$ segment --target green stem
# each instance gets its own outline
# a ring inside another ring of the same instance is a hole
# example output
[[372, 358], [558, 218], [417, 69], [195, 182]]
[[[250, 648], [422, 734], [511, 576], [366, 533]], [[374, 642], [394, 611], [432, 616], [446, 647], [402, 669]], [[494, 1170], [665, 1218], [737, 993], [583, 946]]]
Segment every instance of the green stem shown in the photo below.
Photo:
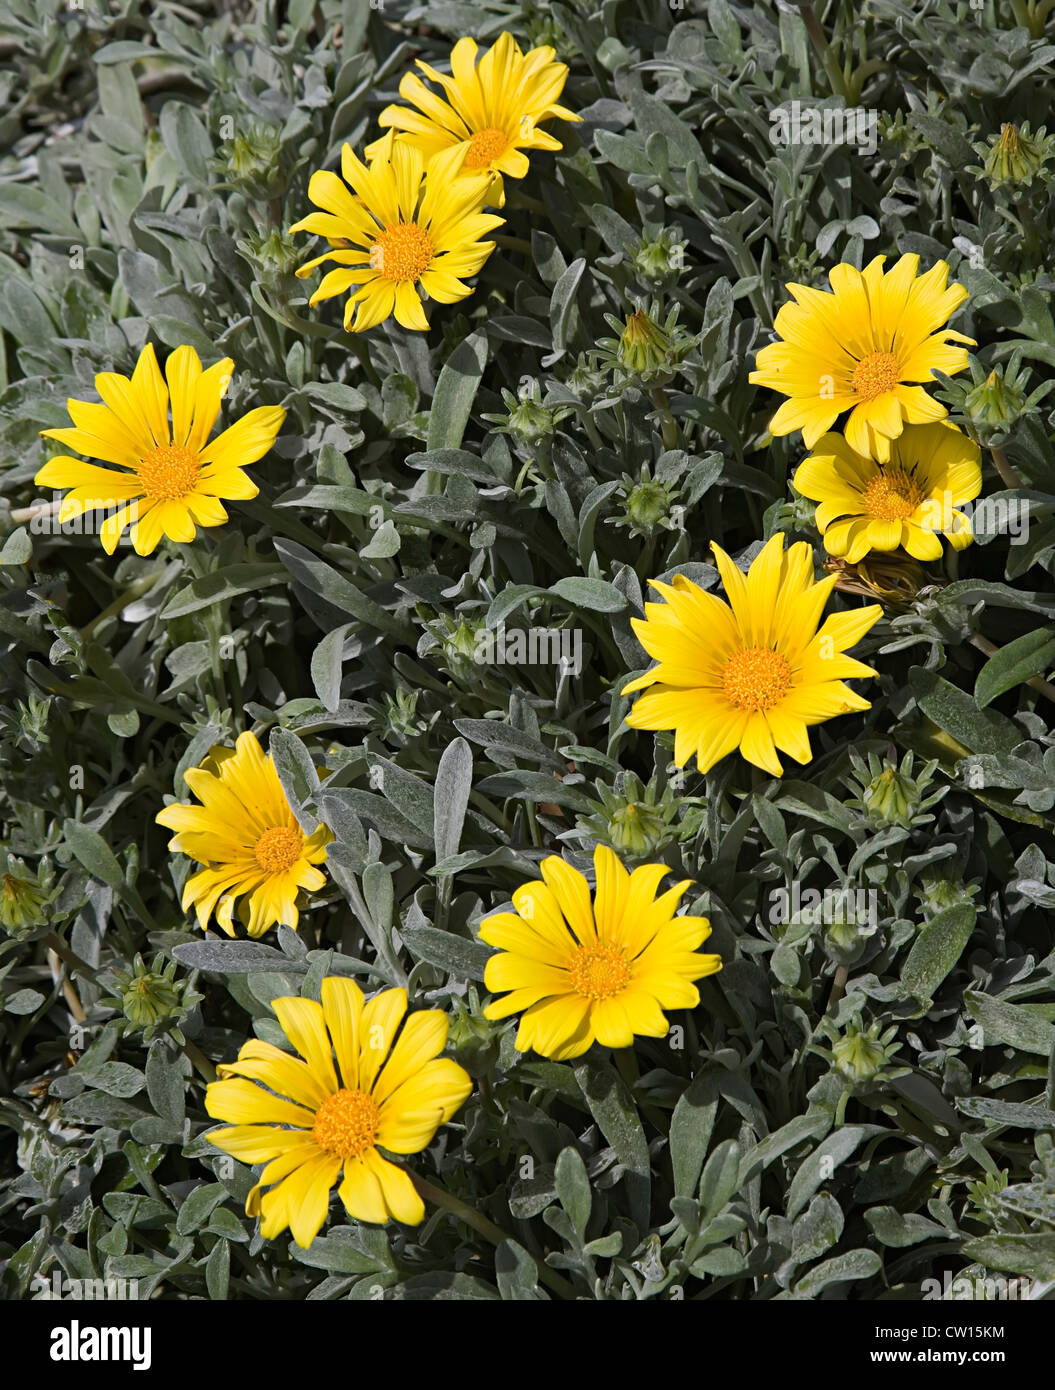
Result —
[[664, 1134], [669, 1132], [669, 1125], [663, 1113], [654, 1105], [636, 1094], [636, 1089], [640, 1081], [640, 1072], [637, 1057], [632, 1046], [613, 1050], [616, 1067], [630, 1094], [631, 1100], [640, 1106], [642, 1112], [651, 1122], [659, 1132]]
[[800, 13], [809, 36], [822, 62], [833, 93], [841, 96], [848, 106], [853, 104], [845, 79], [822, 27], [811, 5], [807, 4], [801, 8]]
[[665, 390], [661, 387], [654, 387], [650, 393], [650, 398], [655, 406], [658, 413], [664, 449], [668, 450], [676, 448], [679, 441], [678, 427], [669, 407], [669, 399]]
[[999, 475], [1007, 488], [1012, 489], [1019, 489], [1024, 487], [1024, 481], [1010, 462], [1003, 448], [991, 444], [990, 451], [995, 466]]
[[217, 1075], [214, 1065], [190, 1039], [183, 1039], [182, 1050], [205, 1081], [209, 1083], [216, 1081]]
[[96, 973], [93, 967], [70, 949], [55, 932], [49, 932], [43, 939], [43, 944], [52, 951], [66, 964], [69, 969], [85, 976], [92, 981], [96, 981]]
[[841, 963], [836, 970], [832, 988], [828, 1002], [828, 1010], [831, 1011], [838, 1003], [844, 995], [848, 977], [848, 967]]
[[152, 573], [142, 576], [131, 584], [122, 594], [104, 609], [81, 630], [79, 635], [83, 641], [90, 640], [97, 628], [111, 617], [119, 614], [126, 608], [150, 590], [157, 581], [163, 571], [159, 570]]
[[[501, 1228], [441, 1187], [409, 1171], [408, 1175], [422, 1199], [446, 1210], [497, 1246], [511, 1239]], [[540, 1281], [564, 1299], [575, 1300], [577, 1296], [574, 1287], [537, 1258], [532, 1256]]]

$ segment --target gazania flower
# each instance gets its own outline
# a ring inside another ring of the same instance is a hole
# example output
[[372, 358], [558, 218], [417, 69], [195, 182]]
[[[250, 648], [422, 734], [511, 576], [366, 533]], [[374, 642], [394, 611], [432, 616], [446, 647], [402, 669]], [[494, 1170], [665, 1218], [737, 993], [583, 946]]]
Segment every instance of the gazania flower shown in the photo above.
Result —
[[310, 261], [295, 273], [302, 279], [323, 261], [334, 261], [338, 268], [329, 270], [310, 299], [311, 305], [351, 290], [344, 314], [344, 328], [361, 333], [393, 315], [403, 327], [419, 331], [429, 328], [419, 295], [419, 288], [439, 303], [454, 303], [472, 293], [464, 280], [478, 272], [495, 246], [479, 238], [503, 223], [503, 219], [480, 211], [490, 182], [486, 174], [458, 177], [465, 154], [460, 147], [443, 152], [432, 163], [426, 180], [422, 153], [410, 145], [395, 144], [391, 131], [376, 147], [368, 169], [345, 143], [342, 152], [342, 174], [356, 197], [334, 172], [316, 171], [309, 182], [309, 199], [323, 211], [310, 214], [289, 229], [322, 235], [336, 248]]
[[48, 429], [42, 435], [115, 467], [103, 468], [63, 454], [53, 458], [36, 474], [35, 483], [69, 489], [59, 512], [60, 523], [102, 508], [111, 512], [98, 531], [105, 551], [112, 555], [125, 528], [131, 523], [131, 539], [138, 555], [152, 554], [163, 535], [177, 542], [193, 541], [197, 526], [212, 527], [229, 519], [220, 499], [252, 499], [259, 490], [243, 470], [269, 452], [286, 414], [278, 405], [257, 408], [209, 442], [235, 364], [227, 357], [205, 371], [195, 350], [184, 345], [169, 354], [163, 379], [152, 344], [141, 352], [131, 378], [115, 373], [101, 373], [94, 378], [102, 403], [67, 400], [74, 428]]
[[284, 924], [296, 930], [299, 918], [296, 899], [300, 890], [313, 891], [325, 886], [325, 875], [315, 866], [326, 859], [325, 845], [333, 837], [324, 825], [307, 838], [299, 827], [283, 791], [272, 758], [264, 754], [253, 732], [240, 734], [235, 749], [215, 749], [200, 767], [186, 771], [185, 780], [202, 805], [169, 804], [155, 817], [158, 823], [177, 832], [168, 845], [171, 851], [184, 853], [206, 866], [187, 880], [182, 897], [182, 909], [195, 908], [199, 925], [205, 929], [215, 908], [217, 924], [229, 935], [235, 935], [233, 913], [240, 899], [239, 917], [251, 937], [261, 937], [271, 925]]
[[234, 1126], [209, 1133], [209, 1142], [246, 1164], [267, 1164], [247, 1199], [246, 1214], [260, 1217], [262, 1236], [272, 1240], [288, 1227], [299, 1247], [308, 1247], [325, 1222], [331, 1189], [344, 1172], [337, 1193], [354, 1220], [382, 1224], [391, 1219], [419, 1225], [425, 1209], [409, 1175], [382, 1155], [382, 1149], [399, 1156], [421, 1152], [464, 1102], [473, 1088], [469, 1075], [452, 1059], [439, 1057], [447, 1042], [448, 1017], [439, 1010], [411, 1012], [396, 1038], [408, 1006], [405, 989], [386, 989], [365, 1003], [360, 987], [345, 977], [326, 977], [321, 983], [321, 1003], [302, 997], [276, 998], [271, 1005], [282, 1029], [301, 1057], [255, 1038], [242, 1045], [237, 1061], [217, 1068], [222, 1079], [207, 1086], [205, 1105], [209, 1115]]
[[[402, 77], [399, 95], [415, 109], [390, 104], [380, 115], [379, 125], [398, 131], [398, 142], [414, 145], [428, 162], [441, 152], [454, 148], [464, 151], [464, 171], [484, 171], [497, 182], [491, 196], [503, 206], [502, 175], [518, 179], [525, 177], [530, 163], [523, 150], [559, 150], [563, 147], [554, 137], [539, 129], [539, 122], [553, 118], [578, 122], [582, 118], [556, 103], [566, 83], [568, 66], [555, 61], [555, 50], [543, 46], [523, 54], [510, 33], [503, 33], [477, 63], [477, 45], [471, 37], [458, 40], [451, 53], [451, 76], [444, 75], [419, 59], [416, 66], [446, 93], [447, 101], [432, 91], [412, 72]], [[366, 150], [369, 157], [380, 141]]]
[[592, 897], [587, 879], [556, 855], [541, 862], [542, 882], [525, 883], [512, 895], [516, 913], [499, 913], [483, 921], [478, 936], [501, 951], [486, 962], [485, 984], [492, 992], [509, 991], [486, 1007], [485, 1016], [492, 1020], [522, 1012], [516, 1043], [518, 1051], [532, 1050], [561, 1061], [580, 1056], [596, 1041], [613, 1049], [631, 1046], [635, 1035], [664, 1037], [670, 1028], [663, 1010], [694, 1007], [700, 1000], [694, 981], [722, 969], [720, 957], [697, 952], [711, 930], [706, 918], [673, 915], [690, 881], [683, 881], [656, 898], [657, 886], [670, 871], [665, 864], [648, 864], [629, 873], [609, 847], [598, 845], [594, 857], [596, 887]]
[[973, 345], [974, 340], [941, 327], [969, 295], [961, 284], [947, 285], [948, 265], [940, 260], [925, 274], [917, 277], [918, 255], [905, 255], [884, 275], [885, 256], [875, 257], [863, 272], [848, 264], [837, 265], [828, 273], [833, 294], [792, 283], [787, 286], [795, 301], [779, 309], [774, 327], [782, 341], [760, 348], [749, 381], [789, 396], [769, 424], [772, 435], [787, 435], [800, 428], [810, 449], [846, 410], [845, 436], [854, 452], [886, 462], [890, 455], [890, 441], [901, 434], [904, 424], [923, 424], [944, 418], [948, 411], [918, 384], [932, 380], [935, 369], [952, 375], [969, 365], [966, 350], [955, 343]]
[[879, 604], [829, 615], [818, 629], [826, 600], [837, 580], [836, 574], [814, 583], [813, 548], [801, 541], [784, 553], [782, 534], [777, 534], [763, 547], [746, 576], [723, 550], [711, 543], [729, 605], [678, 574], [671, 585], [650, 581], [666, 602], [645, 604], [646, 619], [631, 620], [638, 639], [659, 665], [623, 687], [622, 694], [655, 686], [636, 701], [626, 721], [632, 728], [675, 731], [674, 760], [682, 767], [694, 753], [701, 774], [737, 747], [748, 761], [776, 776], [783, 772], [777, 748], [804, 764], [812, 758], [807, 727], [845, 713], [869, 709], [869, 704], [843, 683], [846, 678], [876, 676], [876, 671], [845, 654], [882, 616]]
[[959, 550], [972, 543], [970, 520], [955, 508], [977, 497], [982, 487], [980, 448], [952, 424], [941, 422], [907, 427], [892, 443], [890, 461], [881, 464], [855, 453], [841, 435], [830, 432], [820, 440], [813, 454], [799, 466], [792, 483], [799, 493], [819, 503], [815, 518], [828, 552], [856, 565], [870, 550], [889, 551], [902, 547], [915, 559], [927, 561], [942, 558], [941, 533]]

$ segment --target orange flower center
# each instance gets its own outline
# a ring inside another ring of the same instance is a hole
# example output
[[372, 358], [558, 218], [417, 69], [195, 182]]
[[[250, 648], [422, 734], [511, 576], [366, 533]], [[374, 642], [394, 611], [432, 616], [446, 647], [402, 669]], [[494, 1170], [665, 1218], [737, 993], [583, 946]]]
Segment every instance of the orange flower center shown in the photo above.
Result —
[[277, 827], [265, 831], [255, 844], [254, 853], [258, 864], [266, 873], [278, 873], [290, 869], [301, 856], [303, 845], [302, 837], [299, 831], [291, 827]]
[[597, 1001], [610, 998], [622, 992], [629, 983], [631, 976], [630, 966], [623, 948], [608, 943], [579, 947], [570, 967], [571, 981], [577, 993], [582, 997]]
[[923, 499], [924, 492], [913, 478], [900, 468], [887, 472], [881, 472], [868, 483], [863, 495], [864, 506], [869, 515], [878, 520], [887, 521], [901, 520], [915, 512]]
[[503, 131], [495, 128], [488, 128], [474, 133], [469, 143], [469, 149], [462, 168], [469, 170], [479, 170], [487, 167], [505, 152], [509, 144], [508, 138]]
[[854, 392], [863, 400], [870, 401], [881, 395], [891, 391], [898, 385], [900, 376], [898, 359], [894, 354], [885, 352], [875, 352], [861, 359], [853, 372], [852, 385]]
[[168, 444], [156, 448], [140, 460], [137, 472], [147, 497], [159, 502], [181, 499], [194, 489], [200, 470], [199, 456], [196, 452], [182, 445]]
[[434, 248], [427, 232], [416, 224], [402, 222], [386, 228], [378, 234], [371, 250], [371, 266], [378, 270], [383, 278], [398, 282], [417, 281], [430, 264], [434, 254]]
[[372, 1096], [365, 1091], [340, 1089], [323, 1103], [316, 1112], [312, 1138], [323, 1149], [343, 1159], [356, 1158], [374, 1145], [380, 1120], [379, 1110]]
[[754, 712], [765, 712], [779, 702], [792, 686], [792, 670], [787, 658], [779, 652], [762, 648], [745, 648], [733, 653], [726, 662], [722, 679], [724, 693], [732, 705], [738, 709]]

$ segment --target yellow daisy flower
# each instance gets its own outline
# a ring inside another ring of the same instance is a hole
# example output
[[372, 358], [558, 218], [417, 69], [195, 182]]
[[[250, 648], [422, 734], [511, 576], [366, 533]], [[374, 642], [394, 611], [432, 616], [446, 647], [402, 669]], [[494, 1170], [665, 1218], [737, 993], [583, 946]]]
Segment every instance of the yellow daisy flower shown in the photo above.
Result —
[[580, 1056], [596, 1041], [611, 1048], [631, 1047], [635, 1035], [664, 1037], [670, 1028], [663, 1009], [693, 1008], [700, 1000], [694, 981], [722, 969], [720, 957], [697, 952], [711, 932], [707, 918], [673, 915], [690, 881], [683, 881], [656, 898], [657, 885], [671, 871], [665, 864], [649, 864], [628, 872], [610, 848], [598, 845], [594, 857], [596, 887], [593, 896], [586, 878], [556, 855], [541, 863], [542, 881], [522, 885], [512, 896], [516, 913], [499, 913], [484, 920], [478, 933], [482, 940], [501, 949], [485, 965], [485, 984], [491, 992], [510, 991], [486, 1006], [485, 1017], [496, 1020], [522, 1011], [515, 1047], [561, 1061]]
[[426, 179], [422, 152], [411, 146], [395, 143], [392, 131], [376, 147], [368, 169], [345, 143], [342, 150], [342, 179], [330, 171], [316, 171], [309, 182], [309, 199], [323, 211], [310, 214], [290, 229], [325, 236], [335, 248], [302, 266], [295, 274], [302, 279], [323, 261], [335, 262], [311, 297], [311, 305], [354, 289], [345, 307], [344, 328], [362, 333], [393, 315], [405, 329], [426, 330], [429, 326], [418, 294], [419, 288], [438, 303], [455, 303], [473, 292], [463, 281], [478, 272], [494, 248], [494, 242], [478, 240], [505, 220], [481, 211], [490, 180], [486, 174], [458, 177], [465, 152], [459, 148], [444, 152], [433, 161]]
[[904, 424], [924, 424], [945, 418], [947, 410], [916, 383], [932, 381], [935, 369], [952, 376], [968, 366], [967, 350], [952, 343], [974, 345], [974, 340], [941, 327], [969, 295], [961, 284], [947, 285], [948, 265], [940, 260], [925, 275], [917, 276], [919, 256], [907, 253], [884, 275], [885, 256], [875, 257], [862, 273], [850, 264], [838, 264], [828, 273], [832, 294], [793, 283], [787, 286], [795, 302], [781, 306], [773, 327], [782, 340], [760, 348], [749, 381], [788, 396], [769, 424], [770, 433], [780, 436], [802, 429], [805, 444], [810, 449], [844, 411], [850, 412], [843, 429], [854, 451], [886, 463], [890, 455], [890, 441], [900, 435]]
[[155, 817], [158, 823], [176, 832], [168, 849], [188, 855], [206, 867], [188, 879], [181, 898], [184, 912], [194, 905], [199, 925], [205, 929], [215, 908], [217, 924], [229, 935], [235, 935], [234, 909], [241, 899], [239, 917], [251, 937], [260, 937], [273, 925], [284, 924], [296, 930], [299, 918], [296, 901], [299, 890], [315, 891], [323, 887], [327, 878], [316, 866], [326, 859], [326, 845], [333, 836], [324, 825], [305, 837], [287, 801], [271, 757], [265, 754], [252, 731], [239, 735], [235, 749], [214, 749], [200, 767], [186, 771], [185, 781], [202, 805], [170, 804]]
[[702, 774], [737, 747], [749, 762], [776, 776], [783, 772], [777, 748], [804, 764], [812, 757], [807, 728], [844, 713], [868, 709], [870, 704], [843, 683], [846, 678], [876, 676], [876, 670], [845, 655], [883, 614], [880, 604], [832, 614], [817, 628], [837, 575], [814, 582], [813, 548], [801, 541], [783, 552], [783, 534], [777, 534], [762, 548], [746, 576], [722, 549], [711, 543], [728, 601], [728, 605], [679, 574], [671, 585], [650, 581], [666, 602], [645, 604], [646, 618], [631, 621], [642, 646], [660, 664], [623, 687], [622, 694], [656, 686], [636, 701], [626, 721], [631, 728], [675, 731], [674, 761], [682, 767], [694, 753]]
[[387, 989], [366, 1002], [357, 984], [344, 977], [326, 977], [321, 984], [321, 1003], [301, 997], [275, 998], [271, 1006], [299, 1058], [263, 1040], [251, 1039], [240, 1048], [237, 1061], [217, 1068], [221, 1079], [206, 1087], [206, 1113], [233, 1126], [207, 1135], [213, 1145], [247, 1164], [267, 1164], [247, 1200], [246, 1215], [259, 1216], [263, 1238], [274, 1239], [288, 1227], [299, 1247], [307, 1248], [326, 1221], [331, 1189], [344, 1172], [337, 1193], [353, 1220], [383, 1224], [391, 1219], [416, 1226], [424, 1219], [424, 1206], [408, 1173], [382, 1156], [382, 1149], [399, 1156], [420, 1153], [467, 1099], [473, 1086], [468, 1074], [452, 1059], [440, 1057], [447, 1041], [448, 1016], [437, 1010], [411, 1012], [396, 1038], [408, 1006], [405, 989]]
[[252, 499], [259, 490], [243, 470], [269, 452], [286, 415], [278, 405], [256, 408], [208, 443], [235, 365], [228, 357], [204, 371], [197, 353], [187, 345], [176, 348], [168, 357], [163, 378], [152, 344], [142, 350], [131, 378], [115, 373], [98, 373], [94, 382], [102, 403], [66, 400], [74, 428], [48, 429], [41, 435], [115, 467], [106, 469], [63, 454], [50, 459], [34, 478], [37, 484], [72, 489], [62, 501], [60, 523], [103, 508], [111, 512], [98, 531], [105, 551], [112, 555], [125, 528], [131, 523], [131, 540], [138, 555], [152, 554], [164, 535], [176, 542], [193, 541], [197, 528], [221, 525], [229, 519], [220, 499]]
[[[544, 45], [523, 54], [511, 34], [503, 33], [477, 63], [477, 45], [472, 38], [461, 38], [451, 52], [451, 76], [440, 73], [419, 59], [416, 66], [447, 95], [446, 101], [410, 72], [401, 79], [399, 95], [416, 110], [392, 104], [381, 113], [378, 124], [398, 131], [398, 142], [411, 144], [421, 152], [427, 162], [446, 149], [464, 149], [464, 171], [485, 171], [496, 181], [491, 194], [500, 208], [504, 202], [502, 174], [519, 180], [528, 173], [529, 162], [524, 150], [561, 150], [561, 143], [538, 127], [540, 122], [554, 118], [577, 122], [582, 118], [556, 102], [564, 89], [569, 67], [555, 60], [555, 49]], [[366, 150], [368, 158], [380, 141]]]
[[930, 561], [942, 558], [941, 534], [945, 534], [954, 549], [963, 549], [972, 542], [970, 520], [956, 508], [980, 495], [982, 483], [980, 448], [955, 426], [945, 421], [908, 427], [892, 443], [890, 461], [881, 464], [855, 453], [839, 433], [829, 433], [820, 440], [813, 454], [800, 465], [792, 481], [796, 491], [820, 504], [814, 516], [828, 552], [855, 564], [871, 550], [890, 551], [902, 547], [917, 560]]

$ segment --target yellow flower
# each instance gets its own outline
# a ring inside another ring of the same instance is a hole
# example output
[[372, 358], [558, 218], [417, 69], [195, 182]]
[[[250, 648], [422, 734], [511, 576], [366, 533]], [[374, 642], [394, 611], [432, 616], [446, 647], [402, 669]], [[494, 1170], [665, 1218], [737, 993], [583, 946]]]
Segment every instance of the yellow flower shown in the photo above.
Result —
[[478, 238], [504, 223], [502, 218], [481, 211], [489, 182], [487, 174], [458, 177], [465, 153], [459, 148], [444, 152], [433, 161], [426, 179], [422, 153], [411, 146], [395, 144], [392, 131], [377, 144], [368, 169], [345, 143], [342, 152], [342, 179], [330, 171], [316, 171], [309, 182], [309, 199], [323, 211], [310, 214], [290, 229], [325, 236], [335, 248], [302, 266], [295, 274], [302, 279], [324, 260], [336, 262], [310, 298], [311, 305], [352, 290], [345, 308], [344, 328], [361, 333], [393, 315], [404, 328], [423, 331], [429, 327], [418, 292], [419, 288], [438, 303], [455, 303], [472, 293], [463, 280], [479, 271], [495, 246]]
[[972, 542], [969, 518], [955, 508], [978, 497], [982, 484], [980, 448], [951, 423], [937, 423], [907, 427], [892, 443], [890, 460], [882, 465], [855, 453], [841, 435], [830, 432], [820, 440], [813, 454], [800, 465], [792, 482], [798, 493], [820, 503], [814, 516], [828, 552], [856, 565], [870, 550], [889, 551], [902, 547], [917, 560], [928, 561], [942, 558], [941, 534], [945, 534], [955, 549], [963, 549]]
[[702, 774], [737, 747], [749, 762], [776, 776], [783, 772], [777, 748], [804, 764], [812, 757], [807, 727], [845, 713], [869, 709], [869, 704], [843, 683], [846, 678], [876, 676], [876, 670], [844, 655], [881, 617], [882, 607], [875, 605], [829, 615], [818, 630], [824, 606], [838, 576], [833, 575], [814, 583], [813, 548], [801, 541], [784, 553], [782, 534], [777, 534], [763, 547], [746, 576], [720, 547], [711, 543], [729, 605], [678, 574], [671, 585], [650, 581], [666, 602], [645, 604], [646, 619], [631, 620], [643, 648], [660, 664], [622, 688], [623, 695], [653, 685], [657, 687], [637, 700], [626, 721], [631, 728], [675, 731], [674, 760], [683, 767], [694, 752]]
[[251, 937], [261, 937], [271, 925], [284, 924], [296, 930], [299, 918], [296, 902], [298, 890], [315, 891], [325, 886], [325, 875], [315, 866], [326, 859], [326, 845], [332, 836], [324, 825], [309, 836], [303, 835], [284, 794], [271, 756], [266, 756], [253, 732], [240, 734], [235, 749], [215, 749], [200, 767], [186, 771], [185, 781], [202, 805], [170, 804], [155, 817], [158, 823], [176, 832], [168, 848], [187, 855], [206, 866], [187, 880], [181, 901], [185, 911], [194, 905], [199, 925], [205, 930], [214, 908], [218, 925], [229, 935], [235, 935], [233, 916], [236, 902], [241, 899], [240, 917]]
[[973, 345], [974, 340], [941, 327], [969, 295], [958, 282], [947, 287], [948, 265], [942, 260], [918, 278], [918, 255], [903, 255], [887, 273], [883, 274], [884, 256], [875, 257], [862, 273], [850, 264], [838, 264], [829, 273], [832, 294], [794, 283], [786, 286], [796, 302], [782, 306], [775, 319], [775, 331], [782, 340], [760, 348], [749, 381], [789, 396], [768, 425], [772, 435], [787, 435], [801, 428], [806, 446], [811, 448], [843, 412], [850, 412], [845, 424], [845, 436], [855, 452], [885, 462], [890, 456], [890, 441], [900, 435], [904, 424], [922, 424], [945, 418], [947, 410], [916, 383], [932, 381], [934, 369], [952, 375], [968, 366], [967, 352], [953, 343]]
[[541, 863], [542, 882], [523, 884], [512, 896], [516, 913], [499, 913], [483, 921], [478, 936], [501, 951], [486, 962], [485, 985], [493, 992], [510, 991], [484, 1009], [486, 1018], [497, 1019], [523, 1012], [515, 1044], [519, 1051], [533, 1050], [551, 1059], [566, 1060], [584, 1054], [595, 1041], [612, 1048], [631, 1046], [635, 1035], [664, 1037], [670, 1028], [663, 1009], [693, 1008], [700, 1000], [694, 981], [722, 969], [720, 957], [697, 952], [711, 930], [706, 918], [673, 914], [690, 881], [683, 881], [656, 899], [657, 885], [671, 871], [665, 864], [648, 864], [628, 873], [611, 849], [598, 845], [594, 857], [596, 885], [592, 900], [588, 880], [556, 855]]
[[212, 1144], [247, 1164], [267, 1164], [247, 1199], [246, 1214], [260, 1217], [262, 1237], [273, 1240], [288, 1227], [298, 1245], [306, 1249], [326, 1221], [331, 1189], [344, 1170], [338, 1193], [353, 1220], [382, 1224], [391, 1219], [414, 1225], [421, 1223], [425, 1209], [408, 1173], [384, 1158], [381, 1149], [400, 1156], [421, 1152], [467, 1099], [473, 1085], [467, 1073], [452, 1059], [439, 1057], [447, 1042], [448, 1016], [437, 1010], [412, 1012], [395, 1038], [408, 1007], [405, 989], [387, 989], [365, 1002], [359, 986], [345, 977], [326, 977], [321, 984], [321, 1002], [299, 997], [275, 998], [271, 1006], [299, 1058], [267, 1042], [252, 1038], [241, 1047], [237, 1061], [217, 1068], [222, 1079], [207, 1086], [206, 1113], [233, 1126], [207, 1135]]
[[[428, 162], [441, 152], [454, 148], [464, 151], [464, 172], [486, 171], [495, 182], [490, 195], [501, 208], [504, 201], [502, 174], [518, 179], [525, 177], [530, 163], [523, 150], [561, 150], [561, 143], [538, 127], [541, 121], [552, 118], [578, 122], [582, 118], [557, 103], [569, 73], [566, 65], [554, 61], [555, 51], [550, 47], [537, 47], [523, 55], [511, 34], [504, 32], [476, 64], [477, 46], [472, 38], [459, 39], [451, 53], [451, 76], [444, 75], [419, 59], [416, 66], [433, 82], [445, 91], [448, 101], [433, 92], [415, 74], [407, 73], [400, 82], [399, 95], [417, 110], [391, 104], [380, 114], [379, 125], [399, 131], [398, 142], [414, 145]], [[366, 150], [368, 158], [381, 144], [377, 141]]]
[[252, 499], [259, 489], [242, 470], [268, 453], [286, 415], [278, 405], [255, 409], [208, 443], [235, 364], [227, 357], [205, 371], [195, 350], [181, 345], [169, 355], [163, 379], [152, 344], [141, 352], [131, 378], [115, 373], [98, 373], [94, 383], [103, 403], [66, 400], [74, 428], [43, 430], [42, 435], [116, 468], [102, 468], [67, 455], [54, 456], [36, 475], [35, 483], [73, 490], [64, 497], [59, 515], [60, 523], [99, 509], [112, 510], [98, 532], [105, 550], [112, 555], [126, 526], [132, 523], [131, 538], [138, 555], [152, 554], [163, 535], [177, 542], [193, 541], [197, 527], [221, 526], [229, 518], [219, 499]]

